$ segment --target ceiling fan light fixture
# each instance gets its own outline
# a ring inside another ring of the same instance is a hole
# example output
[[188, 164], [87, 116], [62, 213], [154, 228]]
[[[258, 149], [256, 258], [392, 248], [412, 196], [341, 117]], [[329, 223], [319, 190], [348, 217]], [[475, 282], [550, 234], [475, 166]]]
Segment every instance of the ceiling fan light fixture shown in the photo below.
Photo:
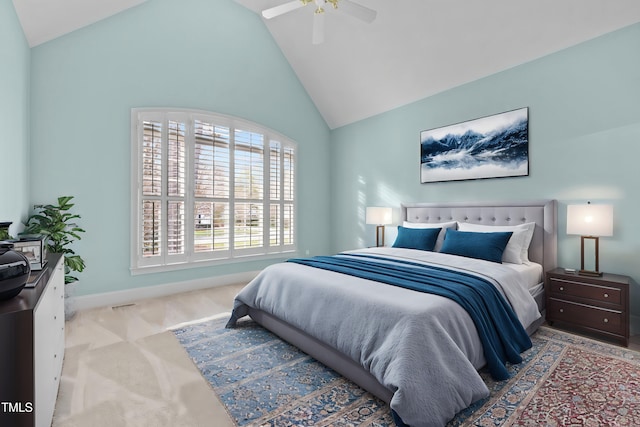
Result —
[[324, 40], [324, 18], [325, 7], [327, 3], [331, 4], [334, 9], [338, 9], [338, 3], [341, 2], [342, 10], [348, 15], [370, 24], [376, 17], [376, 11], [360, 5], [349, 0], [293, 0], [288, 2], [262, 11], [262, 16], [266, 19], [270, 19], [284, 14], [305, 6], [310, 3], [315, 3], [316, 7], [314, 13], [313, 36], [312, 40], [313, 44], [321, 44]]

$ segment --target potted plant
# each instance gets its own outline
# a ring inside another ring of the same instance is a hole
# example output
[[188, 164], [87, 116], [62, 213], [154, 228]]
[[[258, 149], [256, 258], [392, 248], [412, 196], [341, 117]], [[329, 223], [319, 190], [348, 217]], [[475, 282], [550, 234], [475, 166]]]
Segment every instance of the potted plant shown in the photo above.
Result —
[[68, 246], [75, 241], [81, 239], [79, 234], [86, 231], [79, 227], [72, 221], [81, 217], [68, 211], [75, 205], [70, 203], [74, 196], [63, 196], [58, 198], [58, 205], [35, 205], [34, 208], [39, 210], [27, 219], [26, 227], [22, 234], [28, 234], [45, 235], [47, 238], [46, 246], [48, 251], [52, 253], [59, 253], [64, 255], [65, 271], [65, 284], [76, 282], [79, 279], [69, 273], [73, 272], [82, 272], [85, 267], [85, 261]]

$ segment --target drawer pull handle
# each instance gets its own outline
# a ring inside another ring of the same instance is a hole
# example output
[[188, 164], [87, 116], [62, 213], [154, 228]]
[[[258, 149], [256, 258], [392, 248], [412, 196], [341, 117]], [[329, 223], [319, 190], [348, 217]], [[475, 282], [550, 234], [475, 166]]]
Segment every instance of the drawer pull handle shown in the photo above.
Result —
[[560, 291], [564, 291], [564, 287], [560, 287], [559, 289]]
[[605, 317], [603, 321], [605, 322], [603, 323], [607, 323], [610, 321], [606, 318]]
[[563, 313], [564, 311], [563, 307], [562, 309], [561, 307], [559, 310], [560, 313]]
[[609, 296], [609, 294], [605, 293], [604, 296], [604, 298], [608, 298]]

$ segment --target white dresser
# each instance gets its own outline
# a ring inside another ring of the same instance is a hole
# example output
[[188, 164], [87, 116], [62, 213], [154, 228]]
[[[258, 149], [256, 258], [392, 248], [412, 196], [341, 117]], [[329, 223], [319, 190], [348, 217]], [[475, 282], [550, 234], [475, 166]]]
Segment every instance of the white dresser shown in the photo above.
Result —
[[35, 288], [26, 288], [16, 297], [7, 301], [0, 301], [0, 381], [0, 426], [51, 427], [64, 356], [64, 269], [62, 256], [54, 254], [48, 257], [47, 270]]

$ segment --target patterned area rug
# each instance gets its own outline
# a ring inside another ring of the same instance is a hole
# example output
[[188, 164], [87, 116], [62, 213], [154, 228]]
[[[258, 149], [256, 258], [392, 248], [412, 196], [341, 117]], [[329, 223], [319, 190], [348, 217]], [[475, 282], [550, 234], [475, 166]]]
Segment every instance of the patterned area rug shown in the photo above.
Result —
[[[224, 329], [226, 318], [180, 328], [173, 332], [216, 393], [238, 426], [356, 426], [389, 427], [394, 425], [387, 405], [383, 402], [251, 321], [241, 322], [236, 329]], [[448, 425], [453, 426], [640, 426], [640, 353], [544, 327], [532, 337], [533, 347], [523, 354], [524, 363], [509, 366], [511, 378], [505, 381], [495, 381], [482, 369], [481, 374], [491, 393], [489, 397], [460, 412]]]

